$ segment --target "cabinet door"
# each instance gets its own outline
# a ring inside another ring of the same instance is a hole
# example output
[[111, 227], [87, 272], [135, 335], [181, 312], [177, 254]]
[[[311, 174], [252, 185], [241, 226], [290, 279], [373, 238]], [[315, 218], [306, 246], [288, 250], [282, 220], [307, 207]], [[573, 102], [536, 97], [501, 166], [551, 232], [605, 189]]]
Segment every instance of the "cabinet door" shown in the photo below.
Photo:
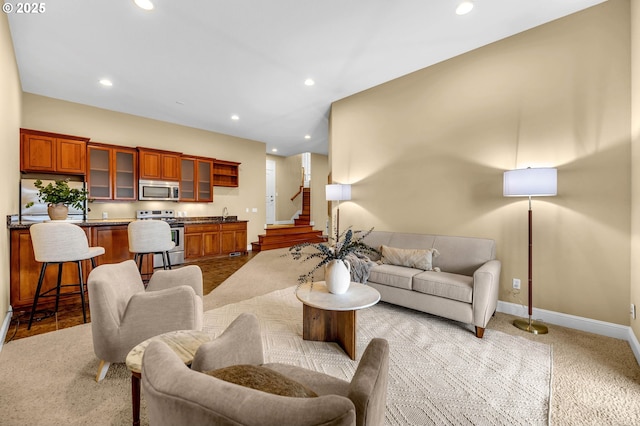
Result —
[[55, 156], [55, 138], [46, 136], [26, 134], [21, 134], [21, 171], [32, 171], [55, 172], [56, 163]]
[[161, 171], [162, 179], [165, 180], [179, 181], [180, 177], [180, 155], [176, 154], [163, 154], [161, 157], [161, 162], [162, 166]]
[[114, 200], [137, 200], [137, 174], [136, 170], [137, 160], [137, 153], [134, 149], [113, 148], [113, 170]]
[[220, 234], [217, 230], [212, 232], [206, 232], [202, 234], [203, 238], [203, 256], [211, 256], [220, 254]]
[[111, 166], [112, 150], [108, 148], [93, 146], [88, 146], [88, 170], [87, 181], [89, 194], [89, 198], [99, 200], [109, 200], [113, 198], [112, 185], [112, 173]]
[[212, 180], [211, 181], [212, 175], [213, 160], [207, 160], [199, 159], [197, 162], [197, 200], [203, 202], [209, 202], [213, 201]]
[[242, 252], [246, 252], [247, 250], [247, 232], [244, 230], [238, 230], [235, 234], [235, 251]]
[[196, 160], [192, 158], [183, 158], [181, 160], [181, 168], [180, 191], [180, 201], [196, 201], [196, 195], [195, 186], [197, 169], [196, 166]]
[[198, 258], [202, 256], [203, 250], [203, 233], [196, 233], [194, 234], [185, 234], [185, 258]]
[[162, 179], [162, 174], [161, 170], [162, 166], [162, 162], [161, 153], [153, 151], [139, 150], [139, 171], [141, 179], [160, 180]]
[[86, 170], [86, 142], [59, 138], [56, 141], [56, 171], [60, 173], [76, 174], [80, 174], [84, 175]]

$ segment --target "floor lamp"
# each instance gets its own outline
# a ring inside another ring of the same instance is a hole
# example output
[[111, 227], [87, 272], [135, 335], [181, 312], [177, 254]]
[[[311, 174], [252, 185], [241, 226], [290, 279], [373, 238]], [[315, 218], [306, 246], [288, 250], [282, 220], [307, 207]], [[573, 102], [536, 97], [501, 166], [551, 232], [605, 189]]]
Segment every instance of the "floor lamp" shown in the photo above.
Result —
[[522, 319], [516, 319], [513, 324], [520, 329], [535, 334], [544, 334], [548, 333], [548, 329], [545, 325], [532, 321], [533, 300], [532, 295], [532, 220], [531, 197], [536, 196], [553, 196], [557, 195], [557, 169], [553, 168], [528, 168], [508, 171], [504, 172], [503, 191], [503, 196], [516, 197], [528, 197], [529, 201], [528, 222], [528, 320]]
[[344, 201], [351, 200], [351, 184], [327, 184], [326, 187], [326, 201], [338, 201], [336, 217], [336, 245], [340, 236], [339, 231], [339, 205], [340, 201]]

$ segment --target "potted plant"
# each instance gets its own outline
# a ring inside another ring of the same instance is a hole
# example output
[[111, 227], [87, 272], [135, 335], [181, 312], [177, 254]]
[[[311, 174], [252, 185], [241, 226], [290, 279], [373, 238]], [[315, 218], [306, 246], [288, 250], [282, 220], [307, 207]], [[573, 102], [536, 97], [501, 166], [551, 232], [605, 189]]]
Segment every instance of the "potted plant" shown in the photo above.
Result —
[[[38, 199], [42, 202], [48, 204], [48, 214], [52, 220], [63, 220], [67, 218], [69, 206], [79, 209], [84, 209], [84, 203], [88, 198], [88, 192], [84, 189], [70, 188], [68, 184], [69, 179], [61, 180], [55, 180], [55, 183], [51, 183], [44, 185], [40, 179], [34, 181], [34, 186], [39, 190], [38, 195]], [[35, 203], [31, 202], [24, 207], [31, 207]]]
[[379, 254], [378, 250], [362, 242], [372, 231], [373, 227], [368, 231], [352, 231], [350, 228], [345, 231], [336, 237], [334, 246], [323, 243], [302, 243], [289, 248], [289, 254], [296, 260], [308, 261], [315, 259], [319, 260], [317, 264], [308, 272], [298, 277], [299, 286], [311, 280], [315, 272], [321, 267], [325, 267], [325, 280], [328, 290], [332, 293], [341, 294], [347, 291], [350, 283], [350, 265], [346, 257], [350, 254], [362, 255], [373, 254]]

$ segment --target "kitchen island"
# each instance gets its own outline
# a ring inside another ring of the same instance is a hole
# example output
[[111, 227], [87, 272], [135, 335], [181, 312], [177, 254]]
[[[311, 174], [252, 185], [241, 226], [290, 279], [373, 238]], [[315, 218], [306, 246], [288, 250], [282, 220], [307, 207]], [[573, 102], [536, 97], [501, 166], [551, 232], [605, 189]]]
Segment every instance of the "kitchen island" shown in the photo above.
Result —
[[[207, 217], [178, 217], [170, 223], [183, 224], [185, 229], [185, 261], [225, 255], [247, 253], [247, 220], [238, 220], [236, 216], [209, 216]], [[37, 285], [41, 264], [35, 260], [29, 230], [30, 226], [37, 222], [20, 221], [11, 216], [7, 218], [7, 226], [10, 231], [10, 302], [13, 308], [19, 310], [31, 307]], [[76, 224], [85, 230], [90, 246], [100, 246], [105, 248], [105, 254], [96, 258], [97, 264], [116, 263], [133, 258], [133, 254], [129, 252], [127, 226], [135, 218], [123, 218], [121, 219], [90, 219], [70, 222]], [[64, 264], [63, 269], [63, 282], [77, 282], [77, 268], [71, 264]], [[43, 285], [44, 290], [55, 287], [57, 278], [57, 268], [48, 268]], [[151, 273], [154, 267], [152, 256], [146, 256], [142, 273]], [[90, 272], [90, 261], [84, 261], [82, 267], [85, 280]], [[39, 305], [46, 306], [47, 301], [43, 300]]]

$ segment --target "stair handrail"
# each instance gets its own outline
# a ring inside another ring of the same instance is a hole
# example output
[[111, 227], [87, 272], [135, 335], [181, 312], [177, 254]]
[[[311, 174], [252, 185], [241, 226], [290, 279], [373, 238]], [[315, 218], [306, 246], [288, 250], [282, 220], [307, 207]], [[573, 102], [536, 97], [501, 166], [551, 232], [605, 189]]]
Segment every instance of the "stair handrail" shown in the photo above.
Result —
[[301, 183], [298, 192], [292, 196], [290, 200], [292, 201], [299, 195], [303, 192], [304, 185], [304, 181], [305, 171], [304, 167], [301, 167]]
[[291, 197], [291, 201], [292, 201], [299, 195], [303, 192], [303, 186], [300, 186], [298, 192], [294, 195]]

